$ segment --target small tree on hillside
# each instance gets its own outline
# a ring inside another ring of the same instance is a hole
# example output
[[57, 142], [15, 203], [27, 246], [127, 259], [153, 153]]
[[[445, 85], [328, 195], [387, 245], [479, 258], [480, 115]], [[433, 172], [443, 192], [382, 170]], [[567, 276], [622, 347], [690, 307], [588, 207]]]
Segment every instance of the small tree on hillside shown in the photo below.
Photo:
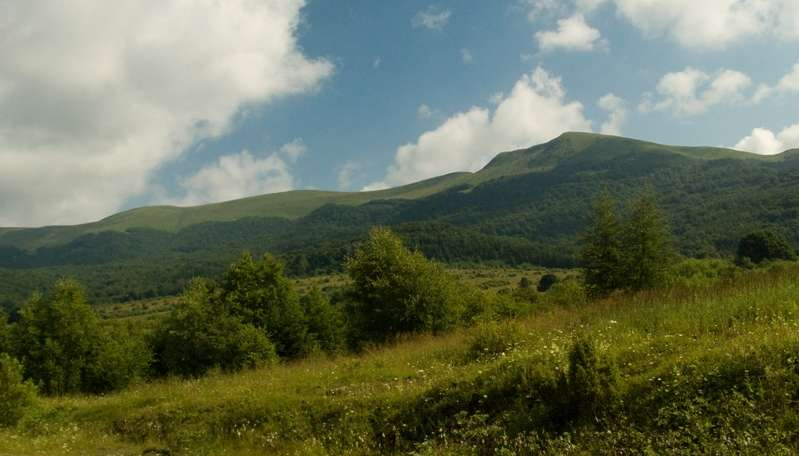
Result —
[[230, 266], [222, 281], [220, 289], [220, 298], [223, 305], [233, 316], [240, 317], [244, 322], [265, 330], [276, 347], [278, 355], [288, 357], [299, 357], [309, 350], [305, 316], [297, 294], [290, 280], [285, 276], [283, 263], [270, 255], [266, 255], [259, 261], [255, 261], [249, 252], [245, 252], [238, 260]]
[[19, 320], [14, 326], [13, 337], [17, 356], [25, 367], [25, 375], [41, 385], [43, 392], [50, 394], [61, 394], [79, 391], [83, 388], [86, 376], [97, 354], [101, 339], [99, 319], [90, 306], [86, 303], [83, 292], [79, 285], [73, 281], [64, 280], [57, 282], [52, 293], [46, 296], [35, 295], [21, 308]]
[[591, 296], [602, 296], [624, 286], [624, 268], [625, 260], [621, 242], [621, 229], [615, 209], [616, 204], [607, 191], [603, 191], [595, 205], [593, 215], [584, 237], [584, 246], [582, 252], [582, 263], [586, 286]]
[[626, 267], [624, 273], [624, 283], [625, 287], [635, 290], [654, 288], [663, 284], [666, 280], [668, 271], [674, 261], [674, 253], [668, 228], [664, 214], [657, 205], [652, 191], [646, 191], [633, 202], [627, 222], [624, 227], [622, 234], [622, 244], [626, 254]]
[[384, 228], [373, 228], [367, 239], [346, 262], [347, 271], [353, 282], [348, 315], [359, 332], [360, 337], [370, 339], [383, 339], [397, 333], [429, 330], [438, 331], [450, 328], [458, 321], [461, 312], [458, 301], [455, 297], [455, 286], [452, 279], [439, 264], [427, 260], [421, 253], [408, 250], [397, 235]]
[[788, 260], [795, 259], [796, 255], [794, 249], [786, 239], [777, 233], [770, 231], [760, 231], [743, 237], [739, 242], [737, 252], [737, 256], [740, 261], [747, 258], [754, 263], [759, 263], [765, 260], [782, 259]]

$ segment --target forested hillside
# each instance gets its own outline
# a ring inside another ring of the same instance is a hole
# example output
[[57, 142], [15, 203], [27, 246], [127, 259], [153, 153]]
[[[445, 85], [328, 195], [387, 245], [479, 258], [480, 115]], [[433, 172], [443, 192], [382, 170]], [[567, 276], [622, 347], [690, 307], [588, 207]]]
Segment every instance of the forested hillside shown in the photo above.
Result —
[[773, 228], [794, 242], [799, 241], [799, 151], [790, 151], [770, 158], [725, 149], [672, 147], [616, 137], [570, 132], [546, 144], [501, 154], [479, 172], [454, 174], [397, 189], [359, 194], [338, 194], [334, 192], [291, 192], [193, 208], [143, 208], [114, 216], [90, 226], [5, 230], [0, 233], [0, 301], [9, 308], [59, 276], [69, 275], [87, 284], [93, 301], [115, 301], [177, 293], [192, 276], [218, 274], [228, 262], [246, 248], [257, 254], [268, 251], [285, 258], [290, 274], [301, 275], [334, 270], [373, 225], [387, 225], [428, 256], [446, 262], [502, 262], [512, 264], [534, 263], [549, 266], [573, 266], [576, 262], [576, 246], [589, 206], [602, 189], [623, 200], [649, 187], [665, 211], [681, 252], [690, 256], [731, 256], [740, 237], [760, 228]]

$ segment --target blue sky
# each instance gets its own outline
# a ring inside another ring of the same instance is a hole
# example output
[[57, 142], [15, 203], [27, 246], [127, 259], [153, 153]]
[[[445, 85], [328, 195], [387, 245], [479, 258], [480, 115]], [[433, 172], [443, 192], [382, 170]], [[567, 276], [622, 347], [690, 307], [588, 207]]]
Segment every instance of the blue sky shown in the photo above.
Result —
[[231, 0], [223, 6], [209, 0], [199, 0], [187, 11], [183, 3], [169, 0], [156, 8], [125, 0], [109, 8], [99, 1], [75, 9], [41, 0], [10, 2], [6, 13], [20, 24], [33, 23], [33, 30], [10, 26], [0, 31], [0, 105], [0, 185], [0, 226], [85, 222], [122, 209], [148, 204], [198, 204], [288, 189], [315, 188], [352, 191], [398, 185], [452, 171], [476, 170], [499, 151], [541, 143], [567, 130], [592, 130], [672, 144], [727, 146], [769, 155], [799, 144], [799, 26], [799, 5], [791, 0], [754, 2], [746, 0], [595, 0], [419, 1]]

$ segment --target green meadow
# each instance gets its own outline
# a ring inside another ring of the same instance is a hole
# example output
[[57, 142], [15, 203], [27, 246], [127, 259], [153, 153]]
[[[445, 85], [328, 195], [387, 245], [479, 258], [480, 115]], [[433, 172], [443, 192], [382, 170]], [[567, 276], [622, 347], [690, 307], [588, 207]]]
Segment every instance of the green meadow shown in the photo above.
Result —
[[799, 265], [785, 261], [762, 268], [718, 275], [700, 273], [666, 289], [614, 295], [590, 302], [570, 293], [544, 294], [525, 316], [442, 333], [400, 336], [386, 345], [367, 346], [355, 355], [320, 356], [228, 374], [216, 371], [197, 379], [169, 378], [135, 385], [117, 393], [40, 398], [16, 426], [0, 431], [0, 455], [56, 454], [119, 455], [148, 454], [662, 454], [794, 454], [799, 448], [796, 430], [799, 423]]

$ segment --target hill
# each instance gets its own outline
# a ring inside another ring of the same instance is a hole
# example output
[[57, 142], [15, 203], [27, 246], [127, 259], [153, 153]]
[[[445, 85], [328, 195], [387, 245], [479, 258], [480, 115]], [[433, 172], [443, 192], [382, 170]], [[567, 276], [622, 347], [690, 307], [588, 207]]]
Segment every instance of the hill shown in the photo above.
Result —
[[157, 207], [134, 209], [88, 225], [5, 230], [0, 233], [0, 302], [10, 307], [57, 276], [72, 275], [88, 285], [94, 301], [113, 301], [144, 298], [178, 292], [192, 275], [214, 275], [241, 250], [270, 251], [284, 257], [292, 273], [300, 275], [334, 270], [373, 224], [389, 225], [410, 243], [438, 260], [456, 263], [501, 262], [511, 264], [533, 263], [548, 266], [574, 266], [580, 232], [593, 199], [604, 187], [622, 201], [648, 187], [656, 193], [660, 204], [666, 211], [680, 251], [689, 256], [730, 256], [741, 236], [763, 227], [775, 228], [795, 242], [799, 240], [799, 153], [793, 150], [769, 158], [722, 148], [667, 146], [625, 138], [583, 133], [567, 133], [549, 142], [526, 149], [501, 153], [477, 173], [456, 173], [397, 188], [375, 192], [353, 193], [297, 191], [189, 208]]

